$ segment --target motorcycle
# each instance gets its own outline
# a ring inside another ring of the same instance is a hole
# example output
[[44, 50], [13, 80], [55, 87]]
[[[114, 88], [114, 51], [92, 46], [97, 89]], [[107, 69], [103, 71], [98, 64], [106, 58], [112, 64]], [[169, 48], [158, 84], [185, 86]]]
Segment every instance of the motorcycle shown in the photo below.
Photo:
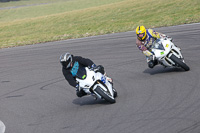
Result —
[[95, 97], [96, 98], [103, 99], [107, 101], [112, 104], [116, 102], [115, 98], [117, 95], [117, 91], [113, 88], [113, 84], [110, 82], [106, 76], [99, 72], [95, 72], [94, 70], [90, 69], [87, 67], [80, 67], [78, 71], [76, 76], [76, 80], [79, 84], [79, 87], [86, 93]]
[[185, 71], [189, 71], [190, 69], [186, 64], [182, 55], [180, 51], [180, 48], [179, 48], [167, 38], [161, 38], [163, 39], [158, 39], [154, 41], [150, 49], [154, 53], [155, 57], [159, 64], [160, 64], [166, 67], [180, 67], [184, 69]]

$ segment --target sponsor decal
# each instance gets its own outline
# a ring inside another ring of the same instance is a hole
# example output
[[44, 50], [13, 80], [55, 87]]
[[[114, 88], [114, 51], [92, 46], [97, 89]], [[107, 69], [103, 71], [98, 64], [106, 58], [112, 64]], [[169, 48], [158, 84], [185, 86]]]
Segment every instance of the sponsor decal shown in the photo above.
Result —
[[82, 79], [85, 79], [86, 75], [84, 75], [83, 74]]
[[169, 46], [169, 44], [166, 44], [167, 49]]
[[163, 53], [165, 52], [161, 52], [161, 55], [165, 54]]
[[105, 76], [103, 76], [102, 75], [101, 80], [104, 84], [106, 83], [106, 79]]

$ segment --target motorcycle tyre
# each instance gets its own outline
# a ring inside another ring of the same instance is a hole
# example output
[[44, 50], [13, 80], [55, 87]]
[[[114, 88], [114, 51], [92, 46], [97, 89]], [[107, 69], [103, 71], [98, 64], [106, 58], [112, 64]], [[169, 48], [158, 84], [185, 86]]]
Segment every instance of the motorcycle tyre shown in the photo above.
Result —
[[102, 89], [98, 86], [95, 90], [102, 98], [103, 96], [103, 100], [104, 99], [110, 103], [112, 104], [116, 102], [115, 99], [110, 98], [103, 90], [102, 92]]
[[114, 98], [116, 98], [118, 94], [117, 93], [116, 89], [114, 88], [113, 87]]
[[171, 55], [170, 59], [173, 61], [177, 64], [179, 65], [177, 66], [179, 66], [185, 70], [185, 71], [189, 71], [190, 69], [185, 63], [181, 61], [182, 60], [178, 58], [174, 55]]

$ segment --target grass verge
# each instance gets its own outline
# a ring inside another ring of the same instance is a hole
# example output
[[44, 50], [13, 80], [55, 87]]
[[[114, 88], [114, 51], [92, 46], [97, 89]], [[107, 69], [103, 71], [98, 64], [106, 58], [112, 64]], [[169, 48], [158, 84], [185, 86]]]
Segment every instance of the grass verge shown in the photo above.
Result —
[[[161, 0], [139, 0], [141, 1], [133, 0], [76, 0], [74, 1], [62, 1], [45, 5], [41, 5], [30, 7], [26, 7], [8, 10], [0, 11], [0, 13], [5, 12], [8, 14], [4, 18], [0, 18], [0, 48], [31, 44], [52, 41], [84, 37], [98, 35], [135, 30], [137, 25], [144, 25], [148, 28], [167, 26], [190, 23], [196, 22], [200, 22], [200, 0], [167, 0], [169, 1]], [[37, 11], [35, 14], [34, 10]]]

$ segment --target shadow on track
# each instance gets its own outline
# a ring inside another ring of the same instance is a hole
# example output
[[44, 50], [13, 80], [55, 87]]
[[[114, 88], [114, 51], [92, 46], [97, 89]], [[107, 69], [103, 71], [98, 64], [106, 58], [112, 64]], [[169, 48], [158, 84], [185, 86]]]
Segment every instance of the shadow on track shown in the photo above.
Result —
[[149, 69], [149, 68], [143, 71], [143, 73], [147, 73], [151, 75], [159, 74], [166, 73], [182, 72], [186, 72], [186, 71], [180, 68], [165, 68], [162, 66], [158, 66], [152, 69]]
[[96, 100], [92, 98], [94, 97], [88, 96], [84, 96], [86, 97], [78, 98], [74, 99], [72, 103], [78, 105], [82, 106], [87, 105], [92, 105], [103, 104], [101, 105], [105, 104], [103, 105], [109, 104], [110, 104], [110, 103], [104, 100], [98, 99]]

